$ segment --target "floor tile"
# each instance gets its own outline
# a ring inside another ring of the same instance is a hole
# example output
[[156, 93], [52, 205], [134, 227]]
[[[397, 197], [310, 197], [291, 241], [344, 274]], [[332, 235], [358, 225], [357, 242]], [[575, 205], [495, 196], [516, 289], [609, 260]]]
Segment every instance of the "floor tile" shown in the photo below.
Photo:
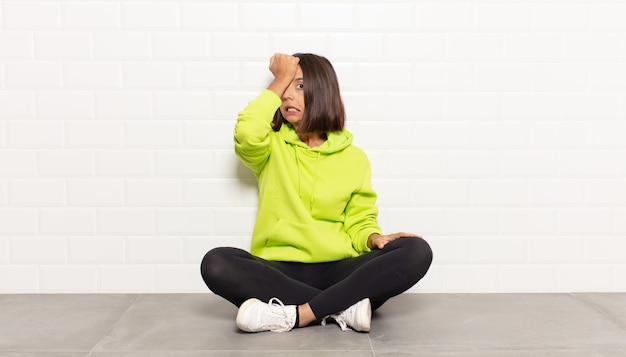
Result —
[[610, 293], [591, 293], [586, 294], [576, 294], [573, 296], [591, 305], [600, 311], [603, 315], [612, 320], [626, 331], [626, 294]]
[[416, 294], [412, 295], [404, 294], [385, 304], [375, 315], [370, 336], [375, 353], [387, 351], [418, 351], [423, 348], [450, 350], [519, 350], [523, 348], [535, 350], [579, 350], [594, 351], [615, 346], [626, 348], [626, 333], [611, 321], [594, 309], [567, 294]]
[[89, 351], [106, 334], [135, 298], [131, 295], [82, 295], [78, 294], [66, 295], [57, 294], [43, 295], [2, 295], [0, 302], [2, 313], [0, 313], [0, 351], [29, 352], [47, 351], [52, 352], [64, 352], [69, 355], [74, 352]]
[[326, 326], [314, 326], [303, 329], [295, 329], [288, 333], [272, 333], [268, 332], [251, 334], [238, 331], [235, 324], [236, 308], [221, 298], [211, 294], [164, 294], [160, 295], [141, 295], [133, 304], [110, 332], [95, 348], [93, 352], [122, 351], [208, 351], [212, 350], [229, 351], [292, 351], [323, 350], [372, 351], [366, 334], [342, 332], [338, 326], [330, 324]]

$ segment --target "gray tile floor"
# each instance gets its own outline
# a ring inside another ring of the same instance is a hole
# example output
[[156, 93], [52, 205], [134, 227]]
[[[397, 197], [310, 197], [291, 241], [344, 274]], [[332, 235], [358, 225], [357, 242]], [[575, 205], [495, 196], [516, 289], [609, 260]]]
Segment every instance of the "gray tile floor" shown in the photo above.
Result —
[[50, 295], [0, 295], [0, 356], [109, 357], [289, 356], [447, 356], [505, 357], [532, 356], [605, 357], [626, 356], [626, 294], [404, 294], [391, 300], [374, 314], [371, 333], [342, 332], [337, 325], [314, 326], [285, 333], [264, 333], [250, 334], [239, 332], [234, 323], [236, 308], [212, 294], [202, 294]]

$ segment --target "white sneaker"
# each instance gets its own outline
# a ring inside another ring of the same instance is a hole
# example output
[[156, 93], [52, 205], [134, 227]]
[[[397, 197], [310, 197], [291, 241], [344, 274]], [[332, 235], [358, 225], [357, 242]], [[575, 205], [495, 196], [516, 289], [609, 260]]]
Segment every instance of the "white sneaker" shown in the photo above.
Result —
[[293, 305], [285, 306], [278, 298], [271, 298], [267, 304], [255, 298], [252, 298], [245, 301], [239, 308], [236, 320], [237, 326], [242, 330], [248, 332], [259, 332], [263, 331], [284, 332], [290, 331], [294, 327], [296, 320], [297, 306]]
[[[339, 325], [343, 331], [351, 330], [350, 327], [356, 331], [366, 332], [370, 332], [371, 312], [371, 304], [369, 298], [365, 298], [338, 314], [328, 316], [333, 318]], [[326, 325], [326, 317], [322, 321], [322, 325]]]

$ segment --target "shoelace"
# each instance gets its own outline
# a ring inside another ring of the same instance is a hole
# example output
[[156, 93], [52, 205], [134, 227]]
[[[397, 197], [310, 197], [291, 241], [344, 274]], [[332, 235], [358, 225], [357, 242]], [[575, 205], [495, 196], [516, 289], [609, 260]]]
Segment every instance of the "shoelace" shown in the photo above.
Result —
[[333, 314], [325, 317], [321, 320], [321, 325], [325, 327], [327, 318], [332, 318], [337, 322], [340, 327], [342, 331], [351, 331], [353, 330], [349, 328], [347, 324], [341, 316], [337, 314]]
[[271, 329], [271, 331], [280, 332], [285, 332], [290, 330], [295, 323], [295, 315], [289, 313], [286, 308], [284, 304], [277, 298], [271, 298], [268, 303], [269, 308], [273, 315], [270, 323], [268, 324], [272, 327], [279, 326], [278, 328]]

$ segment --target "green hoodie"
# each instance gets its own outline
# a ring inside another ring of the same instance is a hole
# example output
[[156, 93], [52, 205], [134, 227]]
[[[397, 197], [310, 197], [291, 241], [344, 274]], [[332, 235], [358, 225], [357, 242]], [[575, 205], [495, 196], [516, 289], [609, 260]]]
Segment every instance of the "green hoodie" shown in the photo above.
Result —
[[356, 256], [369, 250], [367, 240], [370, 234], [381, 232], [376, 220], [378, 210], [375, 204], [377, 194], [371, 189], [370, 163], [364, 152], [352, 144], [352, 136], [347, 130], [327, 133], [327, 140], [319, 147], [311, 148], [302, 142], [290, 124], [283, 125], [278, 132], [273, 131], [271, 125], [274, 114], [281, 104], [280, 98], [270, 90], [264, 90], [256, 99], [252, 101], [239, 113], [234, 132], [235, 152], [245, 165], [253, 171], [258, 181], [259, 193], [257, 218], [252, 237], [251, 254], [268, 260], [310, 263], [334, 261]]

